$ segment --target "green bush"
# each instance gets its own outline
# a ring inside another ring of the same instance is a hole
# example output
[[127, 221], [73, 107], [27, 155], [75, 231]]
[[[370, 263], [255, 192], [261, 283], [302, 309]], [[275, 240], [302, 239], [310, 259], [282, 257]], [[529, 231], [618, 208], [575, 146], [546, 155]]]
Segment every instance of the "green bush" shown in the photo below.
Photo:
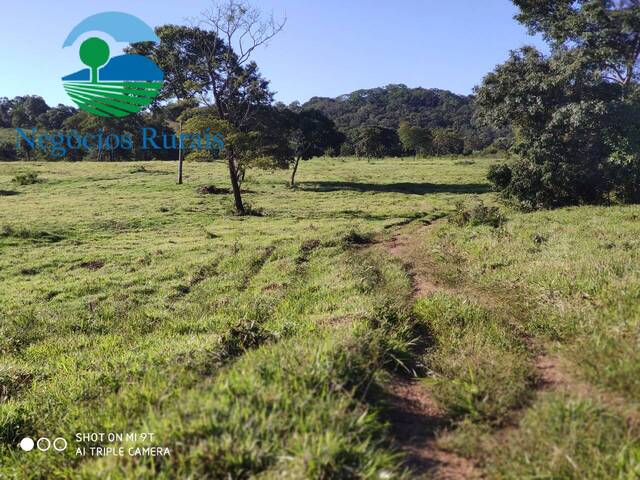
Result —
[[514, 149], [519, 158], [508, 166], [495, 167], [490, 170], [488, 179], [506, 196], [515, 199], [524, 207], [530, 209], [562, 207], [566, 205], [604, 203], [616, 185], [617, 170], [610, 160], [612, 153], [610, 145], [616, 141], [605, 134], [616, 124], [612, 119], [611, 108], [602, 102], [593, 101], [559, 107], [542, 131], [534, 130], [523, 133]]
[[635, 88], [623, 93], [618, 86], [601, 80], [590, 72], [593, 66], [578, 60], [572, 51], [557, 51], [549, 57], [530, 47], [512, 53], [511, 58], [486, 77], [483, 85], [478, 91], [477, 102], [481, 117], [495, 126], [510, 127], [515, 131], [515, 142], [510, 151], [518, 158], [508, 166], [496, 166], [489, 171], [489, 179], [504, 196], [515, 200], [526, 209], [555, 208], [569, 205], [602, 204], [612, 201], [635, 202], [640, 200], [640, 188], [637, 181], [640, 177], [640, 95]]
[[35, 184], [40, 182], [38, 177], [38, 173], [34, 171], [27, 171], [16, 174], [13, 181], [19, 185], [30, 185]]
[[450, 218], [451, 222], [459, 226], [464, 226], [468, 225], [472, 226], [487, 225], [497, 228], [503, 224], [505, 219], [499, 208], [494, 206], [486, 206], [483, 201], [478, 199], [468, 206], [461, 202], [457, 203], [455, 211]]
[[505, 190], [509, 185], [511, 181], [512, 177], [512, 171], [510, 166], [506, 164], [495, 164], [490, 166], [489, 171], [487, 177], [489, 181], [493, 184], [495, 189], [499, 191]]

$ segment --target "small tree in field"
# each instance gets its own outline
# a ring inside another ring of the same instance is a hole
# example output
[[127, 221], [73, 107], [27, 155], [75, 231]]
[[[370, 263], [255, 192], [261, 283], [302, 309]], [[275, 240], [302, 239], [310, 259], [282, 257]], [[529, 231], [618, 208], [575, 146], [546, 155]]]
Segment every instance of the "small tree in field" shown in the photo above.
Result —
[[[200, 27], [180, 27], [169, 25], [155, 29], [162, 42], [156, 46], [147, 43], [133, 45], [131, 50], [150, 56], [165, 72], [167, 80], [163, 94], [165, 98], [173, 97], [180, 98], [196, 97], [202, 103], [212, 107], [216, 117], [207, 116], [212, 122], [210, 129], [222, 121], [231, 136], [238, 135], [248, 138], [261, 136], [251, 134], [256, 118], [255, 112], [271, 105], [273, 96], [268, 87], [268, 82], [260, 75], [257, 65], [251, 59], [255, 50], [264, 45], [283, 29], [285, 21], [278, 22], [272, 17], [264, 18], [260, 11], [243, 1], [228, 0], [224, 3], [214, 3], [211, 9], [203, 13]], [[228, 141], [224, 153], [234, 197], [235, 210], [239, 214], [245, 213], [240, 187], [242, 176], [242, 163], [247, 154], [241, 150], [246, 144], [240, 141]]]
[[[283, 29], [285, 21], [277, 22], [272, 16], [267, 19], [263, 18], [259, 10], [243, 1], [229, 0], [225, 3], [215, 4], [213, 8], [203, 14], [203, 23], [213, 35], [213, 39], [200, 37], [199, 46], [204, 55], [207, 78], [205, 91], [215, 107], [220, 119], [225, 120], [237, 133], [247, 135], [251, 130], [252, 110], [272, 104], [273, 93], [268, 90], [268, 82], [260, 76], [256, 63], [250, 60], [255, 49], [265, 44]], [[238, 214], [245, 213], [240, 190], [240, 164], [243, 153], [240, 148], [232, 143], [224, 149], [234, 196], [235, 209]]]
[[[184, 132], [188, 135], [185, 140], [189, 160], [198, 160], [211, 161], [226, 160], [225, 150], [231, 147], [236, 153], [235, 163], [238, 173], [237, 180], [239, 187], [244, 179], [244, 174], [247, 168], [254, 166], [266, 169], [287, 169], [293, 159], [293, 154], [287, 142], [287, 127], [286, 120], [275, 109], [268, 107], [254, 110], [252, 114], [251, 130], [246, 131], [234, 127], [228, 122], [219, 118], [215, 107], [193, 108], [183, 113], [180, 118], [183, 122]], [[198, 150], [189, 147], [195, 137], [203, 140], [208, 132], [215, 132], [220, 134], [224, 144], [223, 148], [202, 149]]]
[[402, 122], [398, 129], [398, 136], [406, 154], [420, 155], [424, 155], [430, 152], [432, 148], [432, 137], [430, 132], [428, 129], [412, 126], [406, 122]]
[[295, 187], [295, 178], [298, 168], [300, 160], [308, 160], [314, 157], [320, 156], [329, 150], [338, 151], [341, 145], [344, 141], [344, 135], [336, 129], [334, 122], [327, 117], [321, 112], [317, 110], [305, 110], [298, 112], [289, 112], [290, 131], [288, 132], [289, 144], [294, 157], [291, 176], [290, 186]]

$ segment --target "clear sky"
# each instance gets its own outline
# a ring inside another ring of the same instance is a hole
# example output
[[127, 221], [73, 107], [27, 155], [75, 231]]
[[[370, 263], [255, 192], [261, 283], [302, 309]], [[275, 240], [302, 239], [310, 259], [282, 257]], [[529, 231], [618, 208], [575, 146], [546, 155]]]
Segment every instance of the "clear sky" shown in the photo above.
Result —
[[[441, 88], [468, 95], [488, 71], [506, 59], [509, 51], [527, 44], [541, 45], [541, 40], [532, 37], [513, 19], [516, 9], [509, 0], [254, 0], [253, 4], [278, 16], [287, 15], [285, 31], [254, 56], [264, 76], [270, 80], [277, 99], [288, 103], [295, 100], [305, 101], [314, 96], [335, 96], [359, 89], [382, 86], [392, 83], [403, 83], [411, 87]], [[3, 21], [0, 30], [0, 97], [39, 93], [51, 106], [60, 103], [71, 104], [62, 87], [61, 77], [83, 68], [77, 57], [78, 44], [63, 50], [62, 43], [73, 27], [86, 17], [104, 11], [123, 11], [137, 16], [152, 26], [168, 23], [187, 24], [210, 5], [210, 0], [61, 0], [57, 1], [33, 0], [28, 2], [8, 1], [2, 5]]]

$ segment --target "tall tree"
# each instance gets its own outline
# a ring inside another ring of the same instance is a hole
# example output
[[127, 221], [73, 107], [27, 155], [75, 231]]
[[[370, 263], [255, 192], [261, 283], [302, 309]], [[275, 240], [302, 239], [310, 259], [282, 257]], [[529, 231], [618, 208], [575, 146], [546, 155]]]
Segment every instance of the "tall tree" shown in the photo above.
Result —
[[34, 95], [28, 95], [16, 97], [11, 101], [12, 107], [12, 112], [20, 111], [19, 115], [24, 117], [25, 126], [36, 126], [38, 116], [48, 111], [49, 107], [42, 97]]
[[401, 154], [401, 147], [399, 138], [395, 130], [376, 126], [366, 126], [355, 129], [351, 133], [351, 142], [354, 147], [357, 157], [380, 158], [387, 156], [396, 156]]
[[12, 102], [6, 97], [0, 97], [0, 127], [5, 128], [11, 127], [11, 114]]
[[62, 128], [65, 121], [78, 112], [74, 107], [67, 106], [60, 104], [56, 107], [54, 107], [39, 115], [36, 118], [38, 126], [39, 126], [47, 130], [58, 130]]
[[541, 32], [551, 45], [551, 55], [544, 55], [531, 46], [512, 53], [509, 60], [487, 76], [477, 92], [477, 104], [484, 119], [495, 125], [511, 124], [516, 132], [513, 150], [519, 157], [512, 164], [494, 168], [490, 176], [499, 190], [529, 208], [555, 207], [563, 205], [609, 201], [613, 196], [622, 201], [637, 201], [640, 197], [640, 186], [634, 179], [640, 178], [640, 94], [638, 88], [638, 57], [640, 53], [640, 9], [637, 1], [589, 0], [513, 0], [521, 8], [517, 18], [535, 32]]
[[402, 144], [405, 153], [413, 155], [424, 155], [431, 151], [433, 141], [431, 133], [428, 129], [412, 126], [406, 122], [401, 122], [398, 131], [398, 135]]
[[[187, 98], [195, 95], [203, 104], [212, 106], [217, 116], [232, 134], [249, 135], [256, 118], [255, 112], [272, 104], [273, 95], [268, 86], [268, 81], [262, 77], [255, 62], [251, 60], [256, 49], [264, 45], [283, 29], [286, 19], [278, 21], [272, 16], [264, 17], [258, 9], [241, 0], [227, 0], [223, 3], [214, 3], [211, 9], [203, 13], [200, 27], [186, 27], [166, 26], [156, 29], [161, 41], [159, 46], [148, 44], [136, 44], [131, 47], [133, 51], [151, 56], [165, 71], [167, 78], [165, 97]], [[238, 149], [243, 148], [244, 142], [232, 141], [225, 145], [224, 154], [233, 191], [235, 208], [238, 214], [245, 214], [240, 187], [242, 159], [246, 156]]]
[[[206, 66], [205, 100], [211, 100], [220, 118], [228, 123], [234, 129], [244, 133], [250, 131], [253, 110], [271, 104], [273, 95], [268, 88], [268, 81], [261, 76], [255, 62], [251, 60], [254, 51], [269, 41], [283, 29], [286, 19], [279, 22], [272, 16], [265, 18], [258, 9], [241, 0], [229, 0], [224, 3], [214, 4], [213, 8], [203, 14], [203, 23], [214, 36], [198, 36], [199, 50], [204, 53], [203, 59]], [[239, 183], [241, 152], [232, 144], [225, 152], [234, 198], [235, 207], [238, 214], [245, 214]]]
[[[216, 44], [216, 38], [215, 33], [197, 27], [174, 25], [169, 24], [157, 27], [155, 31], [160, 40], [159, 44], [148, 42], [135, 43], [124, 49], [128, 53], [138, 54], [149, 57], [162, 69], [165, 78], [162, 91], [157, 98], [158, 101], [175, 99], [179, 101], [194, 98], [206, 92], [208, 80], [207, 71], [208, 66], [205, 52], [201, 49], [203, 44]], [[214, 56], [223, 56], [223, 46], [218, 43], [218, 50]]]
[[639, 79], [640, 37], [640, 0], [513, 0], [520, 10], [516, 18], [535, 33], [542, 33], [554, 50], [569, 49], [583, 57], [583, 61], [598, 70], [604, 80], [619, 84], [626, 90]]
[[438, 128], [433, 130], [432, 147], [433, 154], [440, 156], [449, 155], [458, 155], [463, 153], [464, 149], [464, 140], [460, 134], [453, 129]]
[[290, 184], [291, 188], [295, 186], [295, 177], [299, 166], [300, 160], [307, 160], [325, 154], [328, 150], [339, 151], [340, 146], [344, 141], [344, 135], [336, 129], [334, 122], [327, 117], [321, 112], [317, 110], [305, 110], [297, 112], [289, 111], [289, 120], [290, 126], [287, 135], [294, 156]]

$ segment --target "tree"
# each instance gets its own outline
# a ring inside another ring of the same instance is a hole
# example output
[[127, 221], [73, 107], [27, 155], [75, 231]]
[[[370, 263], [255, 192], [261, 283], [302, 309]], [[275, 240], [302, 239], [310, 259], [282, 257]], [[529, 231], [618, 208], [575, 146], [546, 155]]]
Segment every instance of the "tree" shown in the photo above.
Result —
[[304, 110], [297, 112], [289, 111], [289, 131], [287, 135], [294, 158], [290, 184], [291, 188], [295, 186], [295, 178], [298, 168], [300, 160], [308, 160], [314, 157], [323, 155], [329, 150], [338, 151], [341, 145], [344, 141], [344, 135], [336, 129], [335, 124], [321, 112], [317, 110]]
[[452, 129], [447, 129], [439, 128], [433, 130], [432, 149], [433, 153], [438, 156], [451, 155], [458, 155], [464, 153], [464, 140], [458, 132]]
[[[10, 102], [11, 106], [10, 110], [12, 119], [12, 126], [31, 127], [36, 126], [38, 116], [49, 110], [49, 107], [42, 97], [33, 95], [15, 97]], [[15, 114], [15, 121], [13, 118]]]
[[6, 128], [11, 127], [11, 114], [12, 102], [6, 97], [0, 97], [0, 128]]
[[[161, 40], [160, 46], [137, 44], [131, 47], [150, 56], [163, 68], [167, 66], [167, 90], [164, 97], [171, 95], [181, 99], [195, 94], [203, 104], [212, 106], [217, 115], [217, 120], [222, 121], [232, 135], [239, 135], [245, 138], [251, 137], [251, 125], [257, 118], [253, 112], [271, 104], [273, 96], [268, 87], [268, 81], [261, 76], [256, 63], [250, 60], [256, 48], [264, 45], [282, 30], [286, 19], [279, 22], [272, 17], [264, 18], [259, 10], [242, 1], [228, 0], [224, 3], [214, 4], [213, 8], [203, 14], [201, 27], [183, 27], [167, 26], [159, 28], [157, 32]], [[245, 146], [245, 142], [231, 141], [225, 147], [224, 152], [234, 197], [235, 210], [239, 214], [245, 213], [240, 187], [242, 159], [246, 156], [240, 149]], [[162, 46], [165, 37], [168, 41]], [[213, 119], [210, 115], [205, 118]]]
[[513, 0], [520, 10], [516, 18], [534, 33], [542, 33], [550, 43], [554, 51], [569, 49], [582, 58], [583, 62], [595, 71], [603, 80], [621, 85], [625, 90], [630, 89], [633, 83], [637, 83], [640, 74], [638, 63], [640, 56], [640, 0]]
[[396, 156], [401, 154], [401, 147], [399, 138], [395, 130], [376, 126], [366, 126], [353, 130], [351, 136], [351, 141], [355, 149], [355, 153], [358, 157], [377, 158], [382, 158], [386, 156]]
[[149, 57], [160, 67], [164, 74], [163, 88], [158, 96], [157, 101], [174, 99], [183, 100], [195, 98], [207, 91], [208, 79], [207, 71], [208, 67], [206, 52], [202, 48], [204, 44], [216, 45], [218, 50], [213, 56], [218, 58], [224, 54], [224, 46], [218, 42], [215, 33], [201, 28], [175, 25], [164, 25], [156, 28], [155, 32], [160, 39], [160, 43], [148, 42], [135, 43], [124, 49], [128, 53], [143, 55]]
[[77, 113], [76, 109], [72, 107], [60, 104], [56, 107], [52, 108], [37, 116], [36, 120], [38, 126], [50, 131], [55, 130], [60, 130], [66, 120]]
[[413, 155], [424, 155], [431, 151], [432, 147], [432, 137], [429, 129], [412, 126], [406, 122], [401, 122], [398, 131], [398, 135], [403, 147], [405, 153]]
[[640, 10], [638, 1], [605, 1], [513, 0], [521, 8], [517, 18], [535, 32], [542, 33], [551, 45], [551, 54], [546, 56], [530, 46], [512, 53], [508, 61], [486, 77], [481, 88], [477, 90], [477, 102], [482, 118], [494, 125], [513, 125], [515, 132], [515, 143], [512, 150], [518, 157], [511, 164], [491, 170], [491, 178], [498, 189], [528, 208], [554, 207], [571, 204], [604, 202], [614, 197], [622, 201], [636, 201], [640, 199], [640, 186], [629, 179], [640, 178], [640, 101], [638, 89], [638, 60], [640, 53]]
[[[243, 182], [245, 169], [254, 165], [263, 168], [286, 169], [294, 158], [287, 142], [286, 130], [287, 125], [281, 113], [270, 107], [256, 109], [253, 113], [253, 128], [248, 132], [234, 127], [227, 121], [221, 120], [215, 107], [193, 108], [183, 113], [180, 118], [183, 122], [184, 131], [190, 135], [200, 135], [208, 129], [212, 132], [218, 132], [224, 137], [224, 150], [231, 148], [236, 152], [236, 164], [238, 172], [237, 180], [239, 185]], [[192, 140], [185, 140], [185, 150], [191, 150], [187, 157], [190, 160], [198, 160], [213, 161], [221, 159], [221, 149], [206, 149], [196, 150], [191, 147]]]
[[[431, 131], [436, 128], [453, 128], [462, 136], [471, 149], [480, 150], [491, 144], [497, 137], [510, 135], [508, 129], [495, 130], [491, 125], [478, 125], [473, 121], [476, 109], [473, 96], [457, 95], [445, 90], [418, 88], [409, 88], [402, 84], [369, 89], [358, 90], [335, 98], [314, 97], [301, 106], [289, 106], [293, 111], [295, 108], [320, 110], [331, 119], [341, 131], [350, 136], [352, 130], [368, 125], [373, 125], [397, 130], [402, 122]], [[344, 149], [347, 154], [354, 154], [347, 144]]]

